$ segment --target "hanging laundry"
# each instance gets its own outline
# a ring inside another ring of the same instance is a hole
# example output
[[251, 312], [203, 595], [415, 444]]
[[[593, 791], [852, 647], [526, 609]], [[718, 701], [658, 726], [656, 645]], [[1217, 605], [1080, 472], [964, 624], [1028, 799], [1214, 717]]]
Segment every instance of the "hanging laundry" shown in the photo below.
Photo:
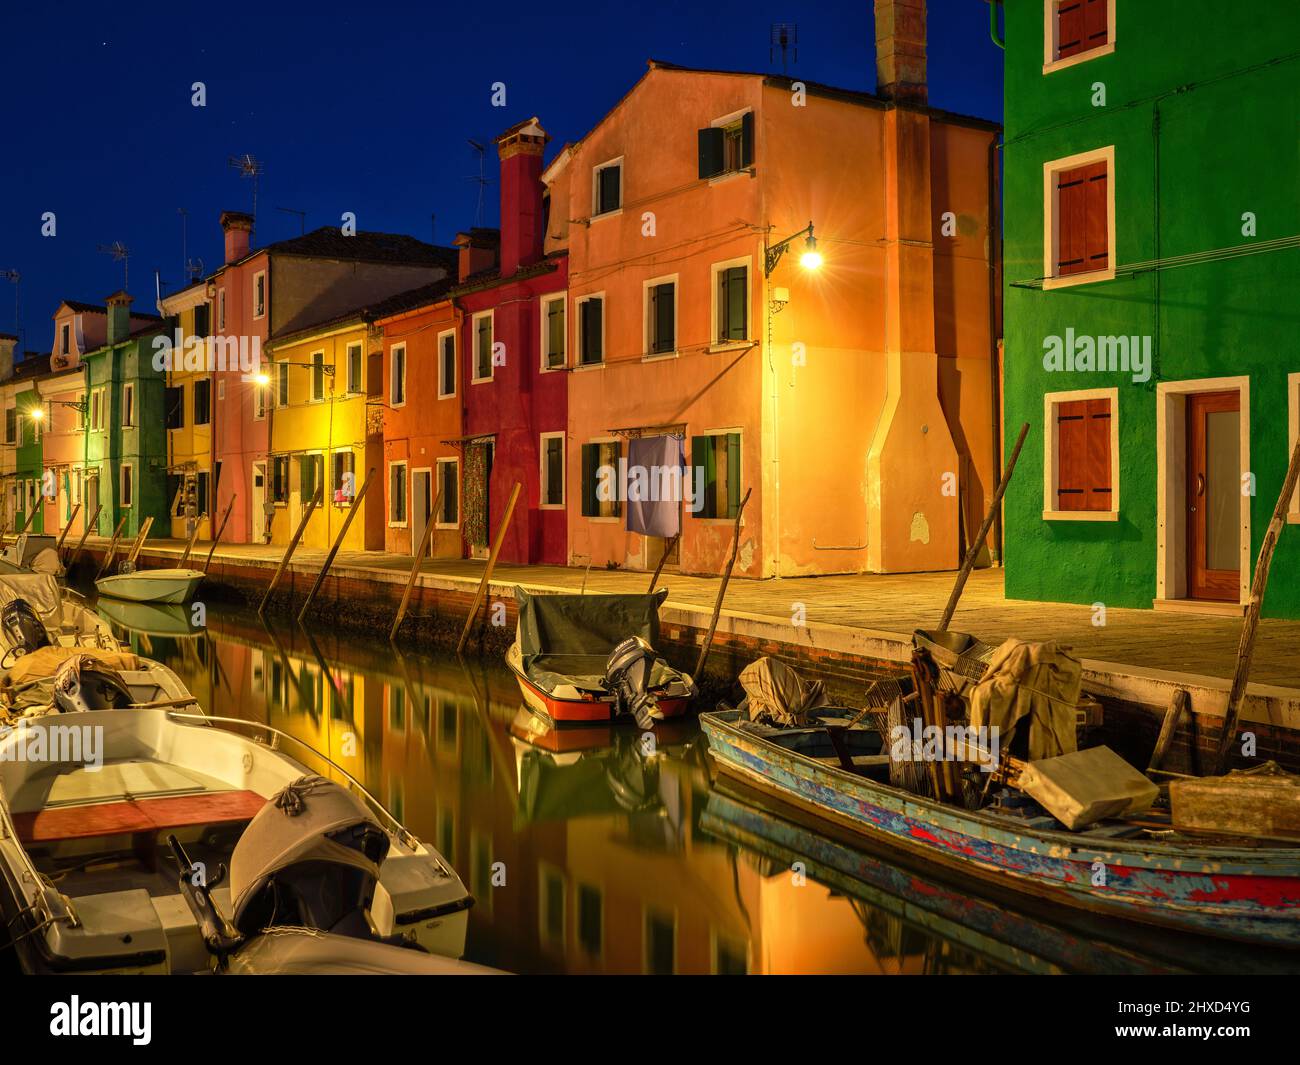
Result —
[[631, 439], [629, 446], [627, 472], [625, 483], [627, 530], [651, 536], [670, 538], [679, 534], [681, 525], [682, 485], [685, 474], [684, 447], [683, 438], [661, 435]]

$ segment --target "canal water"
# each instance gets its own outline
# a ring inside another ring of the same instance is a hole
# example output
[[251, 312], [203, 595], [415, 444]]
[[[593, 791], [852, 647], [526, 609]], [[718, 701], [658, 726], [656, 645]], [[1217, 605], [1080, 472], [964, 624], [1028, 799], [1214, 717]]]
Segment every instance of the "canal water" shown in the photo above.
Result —
[[693, 720], [644, 733], [628, 726], [551, 730], [522, 706], [516, 682], [500, 663], [395, 652], [389, 644], [276, 621], [266, 625], [251, 612], [209, 603], [205, 628], [193, 629], [187, 608], [143, 607], [104, 600], [97, 606], [138, 653], [165, 662], [181, 676], [210, 714], [262, 721], [308, 744], [354, 775], [418, 836], [435, 844], [474, 893], [466, 956], [473, 961], [522, 973], [798, 973], [871, 974], [1164, 971], [1206, 964], [1204, 952], [1141, 954], [1129, 937], [1107, 942], [1104, 929], [1065, 927], [876, 858], [764, 809], [762, 801], [711, 784], [703, 738]]

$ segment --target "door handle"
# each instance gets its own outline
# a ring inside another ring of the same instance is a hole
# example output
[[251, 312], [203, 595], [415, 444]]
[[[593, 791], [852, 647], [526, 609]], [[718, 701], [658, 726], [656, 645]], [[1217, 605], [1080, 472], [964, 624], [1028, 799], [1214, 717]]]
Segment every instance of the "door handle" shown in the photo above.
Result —
[[1204, 473], [1197, 473], [1197, 486], [1196, 495], [1198, 498], [1204, 496], [1205, 484], [1205, 477]]

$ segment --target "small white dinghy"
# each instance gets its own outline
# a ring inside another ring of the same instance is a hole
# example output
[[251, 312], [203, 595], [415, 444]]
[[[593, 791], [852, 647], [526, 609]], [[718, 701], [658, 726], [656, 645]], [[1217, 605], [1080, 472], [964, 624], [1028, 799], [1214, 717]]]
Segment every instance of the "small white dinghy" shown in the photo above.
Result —
[[[463, 952], [472, 897], [444, 858], [397, 823], [356, 781], [322, 755], [313, 756], [345, 783], [323, 780], [277, 748], [295, 738], [259, 723], [163, 709], [140, 709], [116, 701], [113, 708], [28, 716], [0, 736], [0, 901], [15, 953], [25, 972], [224, 973], [484, 972], [483, 968], [455, 961]], [[36, 745], [36, 728], [46, 736], [39, 759], [26, 756]]]
[[100, 595], [140, 603], [169, 604], [184, 604], [191, 600], [204, 577], [203, 571], [194, 569], [169, 568], [123, 572], [98, 579], [95, 583]]
[[17, 657], [47, 645], [66, 647], [88, 647], [106, 650], [121, 650], [123, 646], [115, 637], [109, 622], [90, 609], [83, 598], [73, 590], [61, 587], [53, 575], [28, 571], [0, 571], [0, 670], [8, 669]]

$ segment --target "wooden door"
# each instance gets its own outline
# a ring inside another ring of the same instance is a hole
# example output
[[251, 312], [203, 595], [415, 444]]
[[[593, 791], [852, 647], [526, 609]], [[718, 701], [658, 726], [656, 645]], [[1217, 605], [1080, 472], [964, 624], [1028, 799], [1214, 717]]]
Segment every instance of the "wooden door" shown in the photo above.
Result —
[[1188, 596], [1194, 599], [1237, 602], [1240, 596], [1241, 500], [1240, 396], [1237, 391], [1192, 394], [1187, 400], [1188, 481], [1187, 485], [1188, 573]]

